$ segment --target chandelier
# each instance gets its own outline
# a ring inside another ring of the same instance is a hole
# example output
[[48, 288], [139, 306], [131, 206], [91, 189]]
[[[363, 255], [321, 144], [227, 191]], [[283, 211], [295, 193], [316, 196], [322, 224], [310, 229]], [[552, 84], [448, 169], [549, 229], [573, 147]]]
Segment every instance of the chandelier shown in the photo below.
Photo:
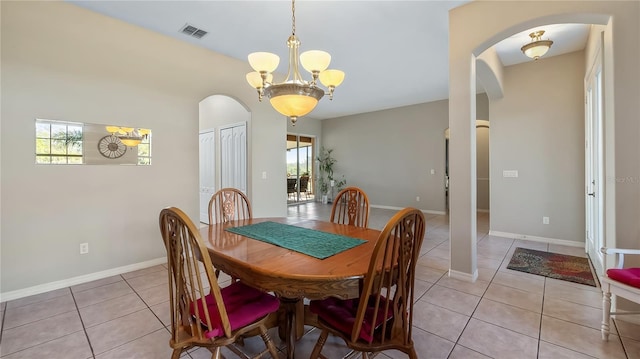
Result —
[[[341, 84], [345, 75], [343, 71], [332, 69], [327, 69], [330, 63], [331, 55], [325, 51], [313, 50], [304, 52], [298, 56], [300, 42], [295, 33], [295, 0], [292, 0], [292, 33], [286, 42], [289, 49], [289, 65], [286, 79], [280, 83], [273, 82], [273, 72], [278, 66], [280, 58], [273, 53], [263, 52], [255, 52], [248, 55], [249, 64], [255, 71], [247, 74], [246, 78], [250, 85], [257, 90], [259, 102], [264, 96], [268, 97], [273, 108], [280, 113], [288, 117], [294, 126], [298, 118], [310, 113], [316, 106], [320, 99], [325, 95], [325, 91], [317, 85], [318, 80], [328, 89], [330, 101], [332, 100], [335, 88]], [[305, 81], [299, 73], [299, 64], [312, 75], [311, 81]]]
[[531, 42], [521, 47], [521, 51], [527, 56], [534, 59], [534, 60], [538, 60], [541, 56], [545, 55], [550, 48], [554, 41], [548, 40], [541, 40], [542, 35], [546, 32], [544, 30], [540, 30], [530, 33], [529, 35], [531, 39]]
[[143, 141], [147, 137], [151, 130], [141, 128], [135, 129], [131, 127], [110, 126], [106, 126], [106, 130], [113, 136], [118, 138], [125, 146], [131, 147], [135, 147]]

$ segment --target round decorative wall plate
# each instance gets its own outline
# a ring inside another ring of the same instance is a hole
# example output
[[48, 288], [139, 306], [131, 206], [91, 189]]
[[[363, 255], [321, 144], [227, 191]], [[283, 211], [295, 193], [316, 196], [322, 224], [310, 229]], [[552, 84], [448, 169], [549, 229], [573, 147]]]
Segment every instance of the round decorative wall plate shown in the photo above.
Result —
[[115, 136], [111, 135], [107, 135], [99, 140], [98, 145], [98, 149], [101, 155], [105, 157], [110, 159], [114, 159], [118, 158], [122, 156], [126, 153], [127, 147]]

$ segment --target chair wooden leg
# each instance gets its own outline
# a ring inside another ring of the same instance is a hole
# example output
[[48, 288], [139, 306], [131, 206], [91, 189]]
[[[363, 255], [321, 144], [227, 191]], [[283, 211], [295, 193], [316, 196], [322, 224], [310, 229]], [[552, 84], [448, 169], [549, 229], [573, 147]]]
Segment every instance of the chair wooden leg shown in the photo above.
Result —
[[601, 327], [602, 340], [608, 341], [610, 330], [610, 324], [609, 326], [610, 321], [611, 299], [611, 293], [608, 291], [603, 291], [603, 319]]
[[266, 327], [262, 326], [260, 328], [260, 335], [264, 342], [268, 350], [272, 357], [272, 358], [276, 359], [280, 357], [279, 356], [276, 348], [274, 344], [267, 331]]
[[181, 347], [180, 349], [174, 349], [172, 353], [171, 359], [179, 359], [180, 356], [182, 352], [182, 351]]
[[315, 359], [319, 358], [320, 355], [323, 347], [327, 339], [328, 335], [328, 331], [324, 330], [323, 330], [319, 337], [317, 342], [310, 356], [310, 359]]
[[221, 353], [221, 347], [216, 347], [210, 350], [213, 352], [211, 359], [222, 359], [224, 358], [222, 354]]

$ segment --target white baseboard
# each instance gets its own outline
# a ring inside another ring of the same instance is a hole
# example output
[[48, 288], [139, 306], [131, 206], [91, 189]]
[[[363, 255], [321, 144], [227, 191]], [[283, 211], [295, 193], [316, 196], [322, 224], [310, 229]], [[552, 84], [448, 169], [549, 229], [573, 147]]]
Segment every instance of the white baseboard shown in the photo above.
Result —
[[516, 239], [547, 243], [575, 247], [584, 247], [586, 243], [561, 239], [533, 236], [521, 234], [512, 233], [489, 230], [489, 235], [494, 236]]
[[[389, 209], [392, 210], [399, 210], [397, 211], [404, 209], [404, 207], [385, 206], [383, 205], [370, 205], [371, 208]], [[428, 210], [424, 210], [420, 209], [420, 211], [424, 213], [429, 214], [445, 215], [447, 213], [443, 211]]]
[[156, 259], [115, 268], [98, 272], [57, 281], [34, 286], [18, 290], [8, 292], [0, 293], [0, 302], [4, 302], [29, 296], [76, 285], [89, 282], [96, 280], [137, 270], [161, 264], [166, 263], [166, 257]]
[[452, 278], [470, 282], [474, 282], [477, 280], [478, 276], [478, 270], [476, 269], [473, 274], [465, 273], [466, 272], [461, 272], [450, 269], [449, 268], [448, 276]]

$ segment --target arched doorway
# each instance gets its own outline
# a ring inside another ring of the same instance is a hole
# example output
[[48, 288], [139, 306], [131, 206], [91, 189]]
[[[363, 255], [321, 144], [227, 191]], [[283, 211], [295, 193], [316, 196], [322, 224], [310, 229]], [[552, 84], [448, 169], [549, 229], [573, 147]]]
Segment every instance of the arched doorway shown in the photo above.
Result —
[[247, 134], [247, 125], [251, 118], [251, 114], [248, 108], [234, 98], [224, 95], [212, 95], [202, 100], [199, 105], [199, 174], [200, 222], [208, 223], [208, 203], [213, 193], [224, 187], [236, 187], [249, 196], [247, 183], [248, 173]]
[[[601, 3], [550, 3], [540, 7], [532, 3], [511, 3], [499, 9], [496, 4], [472, 2], [463, 6], [465, 10], [454, 9], [450, 13], [450, 70], [449, 98], [450, 127], [455, 134], [449, 156], [451, 163], [449, 170], [451, 174], [450, 189], [451, 212], [450, 221], [451, 249], [451, 263], [450, 274], [459, 278], [473, 280], [477, 279], [476, 230], [475, 212], [476, 202], [475, 143], [475, 137], [470, 123], [475, 117], [475, 91], [477, 75], [477, 57], [503, 38], [538, 25], [558, 23], [589, 23], [608, 24], [612, 10]], [[470, 37], [462, 25], [477, 21], [495, 11], [510, 15], [501, 18]], [[502, 82], [502, 71], [499, 67], [493, 74], [498, 82]], [[624, 12], [621, 5], [615, 12]]]

